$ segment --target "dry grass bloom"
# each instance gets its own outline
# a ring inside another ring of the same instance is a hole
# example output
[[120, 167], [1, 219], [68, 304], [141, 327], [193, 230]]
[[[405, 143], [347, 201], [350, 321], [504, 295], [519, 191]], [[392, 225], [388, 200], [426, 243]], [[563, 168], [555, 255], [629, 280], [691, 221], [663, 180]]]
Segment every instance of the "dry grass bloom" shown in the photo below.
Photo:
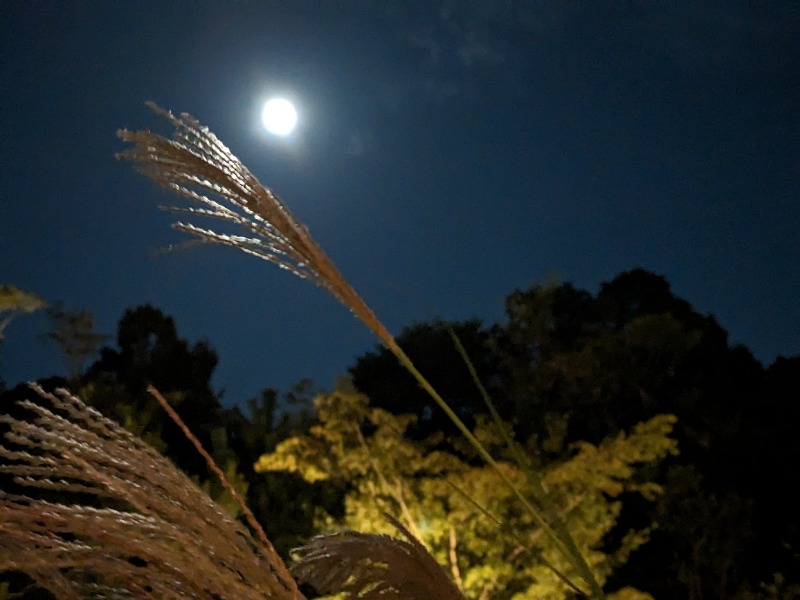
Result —
[[19, 404], [33, 416], [27, 421], [4, 415], [0, 419], [7, 429], [5, 445], [0, 446], [0, 472], [11, 476], [13, 482], [4, 481], [0, 495], [0, 570], [18, 570], [27, 573], [36, 584], [51, 591], [59, 599], [109, 598], [302, 599], [294, 579], [272, 547], [254, 538], [246, 527], [226, 514], [184, 474], [147, 444], [62, 389], [50, 394], [34, 385], [39, 402], [24, 401]]
[[318, 592], [326, 594], [344, 594], [344, 600], [464, 600], [464, 596], [446, 573], [418, 540], [396, 520], [388, 517], [405, 539], [398, 539], [383, 535], [367, 534], [349, 531], [314, 537], [306, 546], [298, 549], [300, 560], [292, 569], [298, 579], [313, 586]]
[[[31, 414], [30, 420], [1, 415], [7, 444], [0, 446], [0, 473], [10, 476], [0, 488], [0, 571], [22, 571], [60, 599], [109, 598], [251, 599], [304, 600], [295, 580], [250, 513], [246, 511], [257, 535], [229, 516], [176, 467], [147, 444], [61, 388], [52, 394], [33, 384], [39, 401], [21, 401], [19, 406]], [[427, 550], [401, 524], [388, 517], [406, 539], [346, 532], [316, 537], [298, 551], [301, 557], [293, 571], [299, 580], [326, 594], [343, 593], [350, 599], [463, 600], [461, 593]], [[194, 443], [200, 444], [156, 390], [150, 389]], [[197, 449], [216, 467], [202, 447]]]
[[[183, 113], [178, 117], [152, 103], [147, 103], [150, 108], [170, 121], [174, 128], [171, 139], [148, 131], [118, 130], [118, 137], [134, 145], [118, 154], [119, 158], [133, 161], [141, 172], [163, 187], [193, 202], [195, 206], [169, 208], [176, 212], [220, 220], [240, 228], [246, 235], [225, 234], [183, 222], [174, 223], [175, 228], [193, 235], [204, 241], [229, 245], [273, 263], [324, 288], [347, 307], [370, 328], [446, 414], [488, 465], [492, 466], [557, 548], [575, 565], [592, 597], [603, 598], [603, 593], [590, 567], [555, 512], [547, 507], [543, 488], [532, 501], [506, 476], [496, 461], [418, 369], [365, 302], [359, 296], [312, 237], [306, 227], [296, 219], [272, 191], [265, 187], [216, 136], [189, 114]], [[564, 578], [571, 587], [578, 588], [574, 583]]]
[[270, 262], [325, 289], [347, 307], [360, 319], [388, 346], [396, 346], [394, 339], [311, 236], [307, 228], [296, 219], [276, 195], [261, 183], [216, 136], [189, 114], [183, 113], [179, 117], [149, 101], [148, 106], [156, 113], [167, 118], [175, 128], [172, 137], [167, 138], [149, 131], [119, 130], [118, 137], [134, 146], [119, 153], [118, 158], [133, 161], [141, 172], [159, 185], [199, 205], [188, 207], [168, 207], [168, 210], [196, 217], [210, 217], [237, 226], [245, 235], [225, 234], [184, 222], [175, 222], [174, 228], [191, 234], [204, 241], [228, 245]]
[[[303, 600], [298, 585], [243, 501], [239, 500], [251, 529], [227, 515], [184, 474], [149, 446], [63, 389], [51, 394], [34, 385], [38, 401], [22, 401], [19, 406], [30, 414], [29, 419], [0, 415], [6, 443], [0, 446], [0, 571], [21, 570], [60, 599], [103, 598], [260, 599]], [[302, 225], [270, 190], [261, 184], [215, 135], [188, 114], [177, 116], [150, 103], [149, 107], [169, 120], [175, 128], [171, 139], [146, 131], [118, 131], [119, 138], [134, 145], [117, 156], [135, 162], [140, 171], [162, 186], [197, 204], [169, 209], [193, 217], [208, 217], [238, 227], [244, 235], [221, 233], [181, 221], [173, 226], [204, 241], [229, 245], [273, 263], [327, 290], [367, 325], [418, 381], [507, 485], [556, 545], [576, 566], [594, 598], [602, 598], [601, 589], [571, 537], [557, 519], [525, 497], [421, 373]], [[377, 600], [464, 600], [458, 588], [420, 543], [395, 520], [403, 539], [349, 532], [316, 537], [301, 549], [294, 575], [323, 593], [343, 593], [346, 599]], [[225, 486], [235, 493], [223, 474], [156, 390], [150, 390], [198, 449]]]

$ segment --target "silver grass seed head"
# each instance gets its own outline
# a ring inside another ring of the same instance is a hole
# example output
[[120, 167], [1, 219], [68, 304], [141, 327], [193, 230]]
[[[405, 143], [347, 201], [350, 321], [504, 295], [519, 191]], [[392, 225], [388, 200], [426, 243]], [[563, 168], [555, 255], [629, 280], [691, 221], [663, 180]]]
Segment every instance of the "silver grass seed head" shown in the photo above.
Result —
[[37, 386], [31, 386], [39, 400], [20, 403], [30, 417], [23, 419], [4, 414], [2, 422], [5, 434], [0, 446], [0, 473], [8, 485], [0, 489], [0, 571], [21, 570], [60, 599], [104, 598], [218, 598], [302, 600], [293, 578], [272, 548], [254, 538], [243, 525], [226, 514], [184, 474], [152, 448], [63, 389], [50, 394]]
[[390, 348], [397, 345], [393, 338], [312, 237], [307, 228], [297, 220], [275, 194], [261, 183], [217, 137], [187, 112], [177, 116], [149, 101], [148, 107], [168, 120], [175, 127], [171, 138], [147, 131], [119, 130], [116, 135], [133, 146], [117, 154], [117, 158], [134, 162], [138, 170], [160, 186], [194, 203], [191, 207], [166, 207], [167, 210], [193, 217], [205, 217], [222, 221], [245, 230], [246, 235], [232, 235], [180, 221], [172, 226], [206, 242], [228, 245], [274, 264], [325, 289], [354, 313]]

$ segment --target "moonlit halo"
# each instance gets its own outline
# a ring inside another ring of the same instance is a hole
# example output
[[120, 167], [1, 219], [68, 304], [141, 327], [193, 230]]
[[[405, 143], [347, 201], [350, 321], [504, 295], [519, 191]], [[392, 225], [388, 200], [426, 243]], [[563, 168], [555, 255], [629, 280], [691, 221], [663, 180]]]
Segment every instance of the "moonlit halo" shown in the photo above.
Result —
[[262, 121], [265, 127], [270, 133], [280, 136], [287, 136], [294, 130], [298, 117], [296, 109], [290, 101], [283, 98], [271, 98], [265, 104], [262, 113]]

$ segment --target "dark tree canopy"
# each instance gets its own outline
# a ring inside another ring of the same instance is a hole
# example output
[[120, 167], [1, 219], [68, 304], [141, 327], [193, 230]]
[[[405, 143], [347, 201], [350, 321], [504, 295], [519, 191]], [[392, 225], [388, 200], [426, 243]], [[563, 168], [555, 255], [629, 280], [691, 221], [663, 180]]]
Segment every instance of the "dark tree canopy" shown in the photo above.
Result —
[[86, 360], [94, 354], [99, 346], [109, 337], [96, 331], [93, 314], [88, 311], [74, 311], [66, 310], [62, 304], [58, 302], [48, 307], [46, 313], [52, 324], [52, 329], [44, 335], [45, 339], [56, 344], [60, 351], [66, 364], [70, 379], [76, 379], [82, 373]]
[[[674, 295], [665, 278], [639, 268], [616, 276], [593, 294], [567, 283], [513, 291], [507, 299], [505, 320], [487, 329], [477, 322], [453, 324], [504, 416], [514, 421], [517, 437], [535, 454], [551, 458], [571, 453], [572, 443], [583, 440], [594, 443], [663, 412], [676, 415], [681, 456], [666, 463], [660, 476], [668, 491], [652, 509], [627, 502], [620, 531], [654, 517], [660, 524], [652, 539], [619, 574], [619, 584], [627, 581], [662, 598], [713, 598], [731, 596], [756, 582], [769, 580], [774, 572], [799, 572], [796, 504], [785, 492], [788, 483], [800, 484], [795, 467], [800, 451], [794, 431], [800, 395], [800, 360], [780, 359], [766, 371], [745, 347], [729, 345], [727, 333], [712, 316], [700, 314], [690, 303]], [[378, 406], [395, 413], [413, 412], [423, 419], [418, 433], [448, 431], [444, 418], [385, 351], [379, 350], [362, 355], [350, 369], [355, 385]], [[433, 384], [464, 414], [473, 416], [486, 411], [442, 323], [422, 324], [404, 330], [398, 340], [427, 375], [446, 374]]]
[[103, 348], [100, 360], [91, 367], [89, 374], [113, 373], [133, 394], [143, 391], [149, 383], [167, 391], [174, 389], [185, 390], [204, 394], [210, 392], [210, 381], [218, 360], [215, 352], [204, 342], [198, 342], [190, 346], [185, 339], [179, 338], [173, 319], [151, 305], [143, 305], [126, 311], [119, 323], [116, 338], [118, 348]]
[[173, 319], [155, 307], [144, 305], [126, 311], [119, 323], [116, 337], [117, 347], [103, 347], [99, 360], [90, 367], [83, 378], [85, 397], [102, 411], [130, 427], [139, 434], [150, 435], [166, 444], [170, 455], [181, 467], [194, 474], [206, 471], [203, 460], [145, 389], [151, 384], [161, 391], [174, 405], [186, 423], [208, 448], [212, 447], [211, 432], [218, 424], [221, 412], [219, 399], [211, 387], [211, 378], [217, 363], [216, 353], [203, 341], [192, 345], [186, 340], [179, 337]]
[[[663, 412], [676, 415], [680, 453], [642, 475], [665, 485], [666, 492], [652, 505], [624, 495], [617, 528], [608, 535], [609, 553], [620, 546], [627, 531], [658, 523], [650, 539], [609, 582], [610, 588], [632, 585], [662, 600], [724, 598], [748, 599], [792, 597], [800, 583], [800, 535], [794, 490], [799, 486], [800, 437], [796, 433], [800, 399], [800, 356], [778, 359], [766, 370], [744, 346], [731, 346], [726, 332], [712, 316], [700, 314], [690, 303], [674, 295], [666, 279], [639, 268], [619, 275], [593, 293], [566, 283], [513, 291], [507, 298], [505, 319], [487, 326], [478, 321], [417, 323], [403, 330], [397, 340], [445, 399], [470, 425], [487, 409], [451, 337], [451, 329], [462, 343], [480, 378], [534, 463], [547, 464], [575, 456], [578, 441], [599, 442]], [[256, 474], [252, 463], [283, 440], [318, 425], [307, 413], [287, 410], [294, 400], [307, 398], [303, 390], [283, 395], [269, 388], [243, 408], [223, 409], [211, 381], [218, 357], [206, 342], [190, 342], [180, 336], [172, 318], [149, 304], [127, 310], [119, 323], [115, 344], [102, 348], [99, 359], [69, 385], [81, 385], [80, 396], [161, 450], [220, 499], [201, 458], [145, 390], [150, 383], [158, 387], [236, 483], [276, 544], [285, 551], [311, 536], [313, 516], [322, 507], [331, 515], [343, 510], [343, 490], [335, 485], [311, 486], [293, 473]], [[412, 413], [418, 418], [407, 436], [416, 442], [436, 433], [445, 439], [455, 432], [452, 425], [391, 354], [378, 347], [358, 358], [348, 371], [356, 388], [370, 398], [371, 405], [398, 415]], [[3, 391], [4, 411], [13, 413], [12, 401], [27, 396], [25, 388]], [[777, 572], [785, 578], [757, 596], [758, 583], [770, 581]], [[51, 378], [46, 387], [68, 384], [63, 379]]]
[[[497, 367], [489, 348], [489, 334], [476, 319], [463, 322], [446, 324], [439, 322], [416, 324], [406, 328], [396, 338], [420, 370], [456, 412], [469, 423], [476, 412], [484, 412], [484, 403], [470, 375], [468, 368], [460, 356], [448, 328], [457, 336], [485, 385], [492, 386]], [[398, 362], [393, 354], [382, 346], [361, 356], [349, 370], [354, 386], [369, 398], [373, 406], [383, 408], [396, 414], [415, 414], [419, 420], [411, 429], [411, 435], [421, 438], [440, 431], [454, 433], [456, 429], [409, 373]]]

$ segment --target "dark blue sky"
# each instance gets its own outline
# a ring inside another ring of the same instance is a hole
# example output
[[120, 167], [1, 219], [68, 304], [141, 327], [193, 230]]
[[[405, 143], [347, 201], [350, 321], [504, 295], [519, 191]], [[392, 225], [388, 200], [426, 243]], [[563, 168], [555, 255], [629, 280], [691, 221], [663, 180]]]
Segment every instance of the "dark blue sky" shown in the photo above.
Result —
[[[324, 292], [235, 250], [212, 246], [154, 256], [154, 249], [184, 240], [157, 206], [173, 200], [114, 158], [117, 127], [169, 129], [143, 106], [145, 100], [192, 113], [212, 129], [255, 174], [283, 198], [391, 330], [434, 317], [498, 319], [508, 293], [554, 277], [593, 291], [622, 271], [641, 266], [668, 277], [675, 293], [717, 318], [735, 343], [745, 344], [765, 363], [800, 350], [800, 11], [795, 2], [393, 2], [4, 2], [0, 8], [0, 281], [94, 313], [100, 330], [111, 334], [125, 309], [149, 301], [174, 317], [182, 337], [208, 340], [221, 357], [214, 383], [232, 403], [268, 387], [286, 388], [306, 376], [325, 388], [374, 342], [368, 331]], [[36, 340], [49, 324], [40, 314], [21, 317], [8, 327], [0, 352], [0, 375], [8, 384], [66, 371], [55, 349]], [[301, 112], [300, 126], [291, 139], [272, 140], [259, 124], [260, 105], [273, 93], [291, 96]]]

